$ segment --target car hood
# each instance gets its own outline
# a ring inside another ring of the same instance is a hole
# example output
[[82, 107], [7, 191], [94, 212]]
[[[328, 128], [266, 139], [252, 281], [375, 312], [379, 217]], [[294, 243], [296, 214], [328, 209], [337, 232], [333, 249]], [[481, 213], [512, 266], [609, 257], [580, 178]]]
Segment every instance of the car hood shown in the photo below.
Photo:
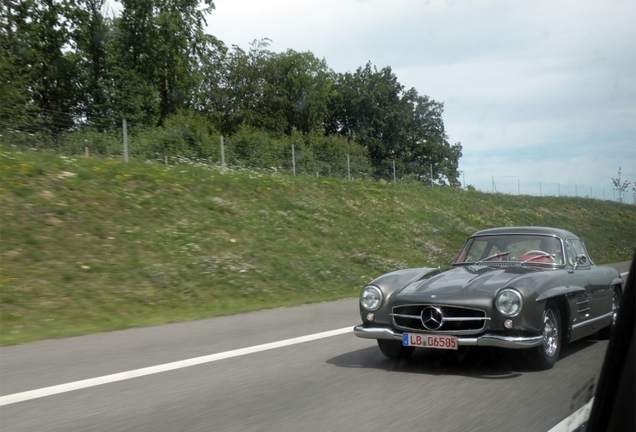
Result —
[[475, 266], [456, 267], [426, 279], [412, 282], [403, 287], [397, 295], [397, 299], [411, 299], [415, 297], [435, 298], [439, 300], [446, 298], [490, 297], [499, 289], [510, 284], [517, 279], [524, 279], [530, 274], [536, 274], [537, 271], [542, 271], [534, 267], [513, 266], [503, 267]]

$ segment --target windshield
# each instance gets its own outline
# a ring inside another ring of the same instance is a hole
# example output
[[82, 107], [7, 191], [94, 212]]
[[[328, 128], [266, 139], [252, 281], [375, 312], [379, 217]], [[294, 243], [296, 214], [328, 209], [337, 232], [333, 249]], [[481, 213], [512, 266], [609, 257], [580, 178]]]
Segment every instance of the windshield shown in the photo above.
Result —
[[473, 237], [467, 241], [454, 264], [468, 263], [488, 265], [505, 261], [513, 263], [551, 264], [564, 265], [561, 240], [556, 237], [544, 235], [490, 235]]

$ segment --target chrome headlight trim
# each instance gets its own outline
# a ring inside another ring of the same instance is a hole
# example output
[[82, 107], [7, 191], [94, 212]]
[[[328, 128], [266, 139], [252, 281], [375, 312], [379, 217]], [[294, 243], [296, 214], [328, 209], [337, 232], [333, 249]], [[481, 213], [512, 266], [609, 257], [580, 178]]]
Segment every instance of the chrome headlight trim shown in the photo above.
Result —
[[519, 315], [523, 307], [523, 296], [515, 289], [509, 288], [505, 288], [497, 294], [495, 301], [495, 306], [499, 313], [509, 318]]
[[383, 296], [382, 292], [378, 287], [371, 285], [365, 287], [362, 291], [360, 295], [360, 305], [365, 309], [372, 312], [378, 310], [382, 304], [383, 300]]

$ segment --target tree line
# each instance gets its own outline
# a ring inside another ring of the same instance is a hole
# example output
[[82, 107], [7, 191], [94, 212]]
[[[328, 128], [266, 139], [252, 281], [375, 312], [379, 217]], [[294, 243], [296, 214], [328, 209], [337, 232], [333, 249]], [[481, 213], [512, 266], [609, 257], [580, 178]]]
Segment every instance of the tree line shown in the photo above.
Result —
[[0, 72], [4, 78], [0, 83], [0, 97], [5, 108], [0, 111], [0, 122], [6, 127], [43, 127], [52, 135], [77, 131], [105, 132], [119, 127], [123, 118], [138, 128], [164, 128], [181, 118], [183, 128], [194, 121], [199, 129], [203, 123], [210, 133], [228, 137], [266, 134], [270, 138], [252, 143], [247, 152], [260, 151], [272, 141], [304, 138], [306, 142], [323, 142], [322, 147], [345, 146], [360, 148], [369, 160], [385, 166], [392, 161], [400, 163], [405, 173], [423, 181], [459, 186], [458, 163], [463, 151], [460, 143], [450, 144], [443, 123], [443, 104], [402, 85], [389, 66], [379, 69], [370, 62], [353, 72], [337, 73], [311, 52], [272, 52], [269, 39], [255, 40], [246, 51], [237, 46], [228, 47], [220, 40], [205, 32], [206, 18], [214, 9], [213, 0], [118, 0], [120, 12], [108, 11], [106, 0], [4, 0], [0, 6]]

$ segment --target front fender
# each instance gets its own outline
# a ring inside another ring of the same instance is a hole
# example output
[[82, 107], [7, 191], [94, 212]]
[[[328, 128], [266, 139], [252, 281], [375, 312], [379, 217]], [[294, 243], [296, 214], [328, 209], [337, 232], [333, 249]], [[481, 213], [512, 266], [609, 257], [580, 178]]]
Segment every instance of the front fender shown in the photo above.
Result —
[[577, 294], [585, 294], [585, 288], [577, 286], [560, 286], [548, 290], [539, 295], [536, 300], [538, 302], [559, 297], [562, 301], [559, 302], [561, 309], [561, 313], [565, 314], [564, 318], [564, 331], [565, 341], [568, 343], [579, 338], [587, 335], [587, 333], [583, 333], [574, 330], [573, 324], [578, 318], [580, 311], [579, 307], [584, 307], [588, 301], [577, 302]]
[[535, 300], [537, 302], [543, 301], [547, 299], [569, 294], [581, 293], [585, 293], [585, 289], [583, 287], [573, 286], [562, 286], [558, 287], [555, 287], [547, 290], [540, 294]]

